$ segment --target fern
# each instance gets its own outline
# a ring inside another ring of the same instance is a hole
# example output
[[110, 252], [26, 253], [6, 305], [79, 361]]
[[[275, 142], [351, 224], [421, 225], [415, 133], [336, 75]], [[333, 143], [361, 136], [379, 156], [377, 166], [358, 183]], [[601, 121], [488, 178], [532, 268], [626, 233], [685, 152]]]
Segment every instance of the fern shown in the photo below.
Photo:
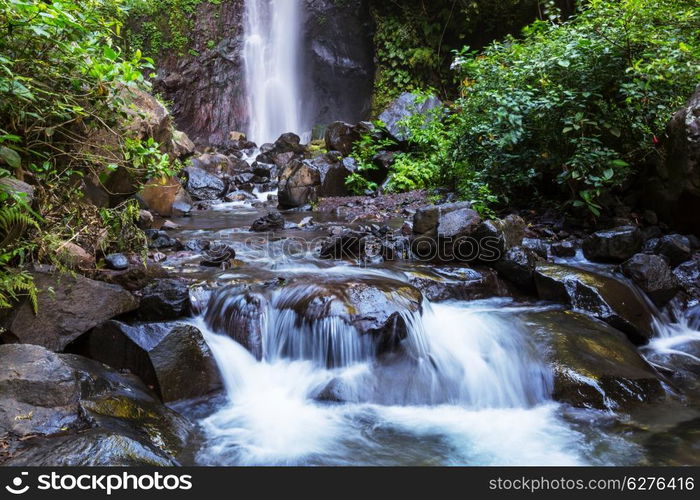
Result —
[[25, 231], [29, 227], [38, 227], [37, 223], [30, 213], [26, 209], [23, 205], [18, 204], [11, 206], [5, 206], [0, 208], [0, 250], [3, 250], [19, 238]]
[[37, 289], [34, 283], [32, 275], [25, 271], [4, 270], [0, 272], [0, 309], [12, 307], [13, 303], [25, 296], [28, 297], [33, 309], [34, 313], [37, 313], [38, 309]]

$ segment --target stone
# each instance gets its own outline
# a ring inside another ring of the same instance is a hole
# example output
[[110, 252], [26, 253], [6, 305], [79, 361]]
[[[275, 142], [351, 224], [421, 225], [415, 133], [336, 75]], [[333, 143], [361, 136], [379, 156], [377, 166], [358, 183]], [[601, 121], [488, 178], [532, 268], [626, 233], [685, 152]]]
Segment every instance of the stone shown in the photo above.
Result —
[[500, 276], [526, 291], [534, 290], [534, 272], [538, 259], [535, 253], [530, 251], [523, 247], [512, 247], [506, 251], [505, 255], [499, 260], [494, 265]]
[[190, 196], [176, 177], [172, 177], [160, 179], [153, 179], [146, 184], [140, 194], [140, 197], [148, 209], [164, 217], [179, 216], [184, 216], [191, 212], [193, 203]]
[[643, 242], [641, 233], [639, 229], [633, 226], [622, 226], [609, 230], [599, 231], [590, 235], [584, 239], [582, 247], [586, 258], [593, 261], [610, 262], [621, 262], [628, 259], [640, 251]]
[[576, 255], [577, 247], [575, 242], [571, 240], [563, 240], [565, 241], [556, 242], [551, 245], [552, 254], [558, 257], [575, 257]]
[[187, 178], [185, 187], [189, 194], [196, 200], [213, 200], [221, 198], [225, 194], [226, 186], [223, 180], [215, 175], [207, 172], [203, 169], [191, 166], [183, 170]]
[[174, 130], [172, 135], [171, 146], [171, 150], [176, 158], [185, 158], [195, 153], [195, 144], [186, 133], [178, 130]]
[[80, 246], [72, 242], [68, 241], [60, 244], [59, 245], [55, 252], [58, 259], [61, 263], [68, 267], [85, 269], [94, 267], [95, 263], [95, 258]]
[[12, 342], [39, 345], [54, 351], [61, 351], [71, 342], [90, 329], [110, 319], [137, 309], [139, 303], [136, 297], [119, 286], [89, 279], [84, 276], [34, 271], [32, 275], [38, 291], [37, 302], [39, 314], [35, 314], [31, 304], [26, 300], [12, 310], [5, 319], [2, 340], [7, 343]]
[[700, 300], [700, 261], [696, 260], [690, 260], [676, 267], [673, 271], [674, 275], [687, 295], [696, 301]]
[[272, 231], [277, 230], [284, 229], [285, 225], [285, 221], [283, 216], [278, 212], [271, 212], [266, 215], [254, 221], [250, 229], [251, 231], [260, 232]]
[[467, 202], [458, 202], [441, 205], [432, 205], [419, 208], [414, 215], [413, 220], [413, 232], [420, 235], [427, 234], [437, 235], [438, 228], [441, 216], [448, 214], [453, 211], [471, 209], [471, 203]]
[[222, 388], [221, 379], [213, 356], [200, 331], [196, 327], [189, 325], [149, 324], [132, 326], [116, 321], [110, 321], [93, 329], [78, 340], [73, 352], [104, 363], [117, 370], [126, 370], [138, 376], [143, 382], [154, 389], [164, 403], [203, 396]]
[[141, 319], [148, 321], [160, 321], [177, 319], [189, 315], [190, 311], [190, 302], [188, 284], [182, 280], [171, 278], [159, 278], [141, 290], [141, 302], [138, 313]]
[[268, 302], [265, 296], [261, 293], [246, 291], [236, 287], [226, 291], [213, 292], [205, 314], [205, 321], [212, 331], [229, 336], [248, 350], [256, 359], [261, 360], [263, 355], [263, 336], [265, 325]]
[[143, 230], [150, 229], [154, 223], [154, 219], [153, 215], [150, 211], [141, 209], [139, 212], [138, 227]]
[[124, 254], [118, 253], [112, 253], [114, 254], [109, 254], [104, 257], [105, 262], [107, 269], [118, 270], [125, 270], [129, 268], [129, 262], [127, 258]]
[[279, 182], [278, 201], [281, 208], [296, 208], [317, 201], [318, 197], [318, 189], [321, 184], [321, 175], [318, 169], [307, 162], [294, 160], [280, 173]]
[[543, 259], [547, 259], [548, 255], [548, 246], [542, 239], [536, 238], [523, 238], [522, 247], [535, 253], [539, 257]]
[[503, 296], [508, 293], [508, 289], [498, 277], [495, 271], [490, 269], [457, 268], [459, 269], [439, 269], [430, 274], [421, 272], [409, 273], [409, 283], [421, 291], [424, 297], [432, 302], [439, 302], [449, 300], [477, 300]]
[[223, 265], [227, 264], [236, 257], [236, 252], [233, 246], [222, 242], [213, 242], [204, 252], [203, 258], [199, 265], [207, 267], [220, 267]]
[[330, 124], [326, 129], [324, 138], [327, 151], [337, 151], [343, 156], [349, 156], [352, 152], [354, 144], [360, 140], [361, 136], [359, 131], [354, 126], [344, 122], [337, 121]]
[[621, 267], [622, 273], [636, 283], [649, 297], [657, 306], [661, 307], [670, 301], [676, 294], [679, 289], [679, 284], [667, 262], [664, 258], [656, 255], [651, 255], [640, 253], [623, 263]]
[[433, 120], [439, 120], [444, 111], [442, 103], [436, 96], [431, 96], [424, 98], [416, 94], [407, 92], [402, 94], [394, 101], [389, 106], [386, 110], [379, 115], [379, 120], [384, 123], [389, 134], [398, 141], [403, 142], [409, 139], [410, 132], [403, 123], [408, 119], [420, 114], [427, 124]]
[[626, 334], [631, 341], [637, 345], [646, 344], [653, 335], [652, 323], [653, 314], [645, 300], [636, 289], [625, 282], [600, 273], [558, 264], [538, 263], [535, 269], [534, 279], [539, 299], [567, 303], [575, 310], [601, 320]]
[[655, 249], [656, 252], [668, 258], [671, 267], [675, 267], [691, 258], [692, 253], [691, 252], [690, 240], [685, 236], [677, 234], [673, 234], [661, 237]]
[[151, 249], [156, 249], [171, 248], [176, 245], [176, 240], [169, 235], [166, 231], [153, 229], [148, 230], [144, 231], [148, 240], [148, 247]]

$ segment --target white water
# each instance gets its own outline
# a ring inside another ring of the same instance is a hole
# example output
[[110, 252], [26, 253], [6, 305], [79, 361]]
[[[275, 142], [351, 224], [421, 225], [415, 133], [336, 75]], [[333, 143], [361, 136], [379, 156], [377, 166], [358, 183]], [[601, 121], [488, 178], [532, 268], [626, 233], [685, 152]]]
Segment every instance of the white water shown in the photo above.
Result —
[[[228, 398], [227, 405], [202, 422], [208, 439], [197, 460], [204, 464], [322, 464], [326, 465], [495, 464], [578, 464], [584, 461], [580, 453], [583, 438], [560, 419], [557, 404], [550, 401], [552, 377], [547, 365], [539, 358], [523, 328], [517, 323], [464, 303], [429, 305], [422, 318], [416, 314], [404, 343], [407, 355], [394, 362], [379, 362], [370, 355], [365, 341], [354, 329], [332, 321], [319, 323], [310, 330], [293, 321], [292, 312], [269, 310], [263, 360], [258, 362], [248, 351], [227, 336], [212, 333], [202, 319], [198, 321], [222, 371]], [[333, 380], [345, 400], [342, 404], [317, 401], [318, 394]], [[340, 351], [330, 369], [322, 362], [328, 358], [329, 341]], [[300, 336], [320, 334], [312, 339], [300, 340]]]
[[245, 41], [243, 53], [249, 115], [248, 138], [260, 144], [274, 142], [282, 133], [291, 132], [303, 135], [304, 129], [302, 118], [301, 77], [299, 69], [300, 55], [300, 25], [302, 17], [301, 0], [246, 0]]

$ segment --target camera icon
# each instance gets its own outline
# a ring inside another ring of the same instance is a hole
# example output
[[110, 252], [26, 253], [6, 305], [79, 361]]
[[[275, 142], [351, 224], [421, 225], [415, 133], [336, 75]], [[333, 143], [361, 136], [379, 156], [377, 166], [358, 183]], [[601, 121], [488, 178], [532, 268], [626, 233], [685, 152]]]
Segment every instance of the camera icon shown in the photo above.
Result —
[[28, 472], [21, 472], [20, 476], [15, 477], [12, 481], [12, 485], [8, 485], [5, 487], [7, 491], [13, 494], [18, 495], [26, 493], [29, 489], [29, 484], [22, 487], [23, 481], [23, 476], [28, 476]]

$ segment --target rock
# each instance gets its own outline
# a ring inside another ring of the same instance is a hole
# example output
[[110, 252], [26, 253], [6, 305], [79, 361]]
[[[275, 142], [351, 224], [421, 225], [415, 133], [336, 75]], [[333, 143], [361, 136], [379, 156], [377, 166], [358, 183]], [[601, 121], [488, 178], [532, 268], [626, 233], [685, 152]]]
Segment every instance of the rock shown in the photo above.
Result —
[[493, 265], [501, 277], [508, 280], [520, 288], [526, 291], [534, 290], [534, 271], [538, 260], [536, 254], [523, 247], [514, 247], [507, 250], [504, 256]]
[[544, 311], [528, 314], [526, 321], [533, 333], [547, 345], [546, 355], [554, 370], [554, 382], [553, 399], [577, 407], [621, 411], [626, 411], [639, 404], [659, 402], [663, 400], [665, 393], [656, 371], [643, 359], [635, 348], [622, 333], [603, 323], [576, 312], [568, 311]]
[[186, 251], [196, 253], [200, 253], [210, 248], [210, 241], [202, 239], [191, 239], [183, 242], [178, 240], [178, 242], [176, 246], [176, 250], [181, 251]]
[[238, 288], [233, 288], [227, 291], [215, 292], [209, 302], [205, 315], [205, 321], [212, 331], [229, 336], [248, 350], [256, 359], [261, 360], [263, 356], [263, 334], [267, 318], [268, 301], [262, 293], [247, 292]]
[[219, 153], [204, 153], [195, 157], [190, 160], [190, 166], [204, 171], [217, 177], [220, 177], [224, 175], [233, 175], [234, 173], [232, 162], [229, 157]]
[[688, 296], [696, 301], [700, 300], [700, 261], [696, 260], [690, 260], [676, 267], [672, 272]]
[[236, 254], [235, 250], [232, 245], [220, 242], [215, 242], [210, 244], [209, 248], [204, 251], [204, 258], [199, 264], [206, 267], [219, 267], [228, 263], [235, 258]]
[[190, 314], [190, 305], [189, 292], [187, 283], [178, 279], [166, 278], [164, 279], [157, 279], [152, 283], [147, 286], [141, 291], [142, 297], [138, 313], [141, 318], [146, 321], [160, 321], [176, 319]]
[[429, 234], [437, 235], [437, 232], [441, 216], [457, 210], [467, 209], [471, 209], [471, 203], [467, 202], [460, 202], [441, 205], [432, 205], [419, 208], [416, 212], [413, 218], [413, 228], [414, 234], [420, 235]]
[[21, 196], [27, 204], [31, 205], [34, 199], [35, 189], [33, 186], [25, 182], [12, 177], [0, 178], [0, 185], [3, 190], [16, 196]]
[[218, 177], [200, 168], [191, 166], [184, 169], [187, 179], [185, 187], [189, 194], [196, 200], [214, 200], [220, 198], [225, 194], [226, 186], [224, 182]]
[[558, 257], [575, 257], [576, 255], [577, 247], [575, 242], [570, 240], [566, 240], [564, 241], [556, 242], [551, 245], [552, 254]]
[[345, 196], [349, 194], [345, 182], [348, 176], [352, 174], [357, 168], [356, 160], [349, 158], [342, 158], [332, 152], [309, 160], [309, 164], [318, 170], [320, 175], [320, 185], [317, 190], [317, 196], [322, 198], [329, 197]]
[[246, 191], [240, 190], [236, 190], [225, 195], [225, 200], [230, 202], [241, 201], [257, 201], [257, 197], [251, 193]]
[[151, 228], [154, 221], [154, 217], [153, 217], [152, 213], [147, 210], [140, 210], [139, 213], [138, 227], [143, 230], [146, 230]]
[[610, 262], [621, 262], [628, 259], [641, 250], [642, 244], [643, 243], [641, 233], [638, 228], [631, 226], [623, 226], [609, 230], [599, 231], [588, 236], [583, 242], [582, 248], [586, 258], [593, 261]]
[[162, 224], [161, 226], [161, 230], [170, 231], [175, 230], [180, 228], [180, 225], [169, 220], [165, 220]]
[[675, 267], [691, 258], [690, 240], [686, 237], [678, 234], [673, 234], [671, 235], [663, 236], [655, 248], [656, 252], [668, 258], [670, 263], [671, 267]]
[[195, 153], [195, 144], [186, 133], [178, 130], [174, 130], [172, 135], [171, 146], [171, 150], [176, 158], [185, 158]]
[[203, 396], [221, 388], [221, 379], [213, 356], [200, 331], [195, 326], [185, 325], [149, 324], [137, 326], [132, 326], [116, 321], [110, 321], [95, 328], [77, 340], [73, 352], [104, 363], [117, 370], [127, 370], [136, 375], [146, 384], [154, 390], [164, 402], [170, 402]]
[[321, 176], [318, 169], [306, 162], [294, 160], [280, 173], [278, 199], [280, 207], [285, 208], [297, 208], [316, 201], [318, 198], [318, 189], [321, 183]]
[[422, 115], [422, 119], [427, 123], [440, 118], [443, 113], [443, 106], [441, 101], [435, 96], [430, 96], [426, 98], [412, 93], [403, 93], [383, 112], [379, 116], [379, 120], [384, 123], [390, 135], [397, 140], [401, 142], [408, 140], [409, 136], [409, 131], [403, 122], [412, 117], [418, 115]]
[[95, 263], [95, 258], [80, 246], [72, 242], [62, 242], [56, 250], [56, 256], [61, 263], [70, 268], [80, 268], [85, 269], [94, 267]]
[[270, 153], [274, 155], [286, 153], [293, 153], [297, 155], [304, 154], [306, 151], [306, 147], [300, 143], [300, 138], [297, 134], [291, 133], [285, 133], [280, 136], [266, 153]]
[[502, 296], [506, 295], [508, 291], [504, 284], [498, 279], [496, 272], [490, 269], [478, 269], [464, 268], [462, 269], [439, 269], [434, 273], [409, 273], [409, 283], [421, 291], [424, 297], [432, 302], [437, 302], [449, 300], [476, 300]]
[[478, 213], [470, 208], [462, 208], [444, 213], [441, 213], [438, 221], [437, 232], [438, 237], [445, 238], [458, 238], [462, 236], [469, 236], [482, 221]]
[[128, 260], [124, 254], [118, 253], [110, 254], [105, 256], [104, 258], [107, 269], [118, 270], [124, 270], [128, 269], [129, 265]]
[[148, 209], [164, 217], [179, 216], [184, 216], [191, 212], [193, 203], [190, 196], [180, 183], [177, 178], [172, 177], [164, 179], [151, 180], [143, 189], [140, 195], [141, 198]]
[[149, 241], [147, 246], [151, 249], [173, 248], [176, 244], [176, 240], [169, 235], [166, 231], [153, 229], [148, 230], [144, 231]]
[[352, 152], [354, 144], [361, 139], [360, 131], [352, 125], [339, 121], [329, 124], [324, 135], [325, 143], [327, 151], [338, 151], [343, 156], [349, 156]]
[[121, 108], [127, 116], [128, 123], [127, 128], [131, 133], [130, 135], [142, 140], [152, 138], [166, 148], [172, 145], [173, 134], [172, 119], [167, 108], [152, 95], [134, 86], [122, 85], [120, 95], [125, 105]]
[[4, 342], [15, 342], [39, 345], [54, 351], [60, 351], [84, 332], [110, 319], [134, 310], [138, 307], [138, 300], [130, 293], [119, 286], [89, 279], [79, 275], [53, 274], [46, 272], [32, 272], [38, 292], [38, 308], [39, 314], [35, 314], [30, 303], [26, 300], [10, 312], [4, 322], [5, 331], [1, 337]]
[[641, 176], [645, 183], [641, 198], [647, 206], [656, 212], [660, 219], [676, 228], [696, 234], [700, 234], [700, 222], [697, 216], [700, 211], [700, 86], [698, 86], [686, 105], [675, 114], [668, 124], [665, 135], [668, 139], [664, 143], [665, 154], [661, 155], [664, 159], [656, 163], [654, 170]]
[[176, 413], [159, 403], [137, 378], [118, 373], [97, 362], [70, 354], [55, 354], [39, 346], [20, 345], [0, 345], [0, 436], [8, 433], [21, 439], [11, 444], [14, 448], [12, 456], [4, 465], [147, 465], [177, 464], [173, 456], [182, 450], [191, 432], [191, 425]]
[[284, 229], [285, 225], [285, 221], [283, 216], [278, 212], [271, 212], [266, 215], [254, 221], [250, 229], [251, 231], [260, 232], [272, 231], [277, 230]]
[[534, 276], [536, 288], [540, 299], [568, 303], [574, 310], [582, 312], [607, 323], [625, 333], [632, 342], [638, 345], [647, 343], [653, 334], [652, 325], [653, 314], [644, 299], [635, 289], [624, 282], [602, 274], [569, 266], [546, 263], [539, 263], [536, 267]]
[[367, 262], [408, 258], [410, 246], [408, 238], [400, 234], [377, 231], [343, 229], [338, 233], [333, 235], [321, 244], [319, 257], [323, 259], [346, 260]]
[[664, 305], [674, 297], [679, 289], [679, 285], [677, 280], [673, 274], [665, 259], [659, 256], [640, 253], [636, 255], [621, 265], [623, 274], [634, 281], [650, 298], [656, 305], [660, 307]]
[[657, 254], [657, 249], [660, 243], [660, 238], [650, 238], [643, 243], [642, 249], [642, 253], [651, 254]]
[[547, 259], [548, 255], [548, 246], [542, 239], [534, 238], [523, 238], [522, 247], [532, 252], [542, 259]]

